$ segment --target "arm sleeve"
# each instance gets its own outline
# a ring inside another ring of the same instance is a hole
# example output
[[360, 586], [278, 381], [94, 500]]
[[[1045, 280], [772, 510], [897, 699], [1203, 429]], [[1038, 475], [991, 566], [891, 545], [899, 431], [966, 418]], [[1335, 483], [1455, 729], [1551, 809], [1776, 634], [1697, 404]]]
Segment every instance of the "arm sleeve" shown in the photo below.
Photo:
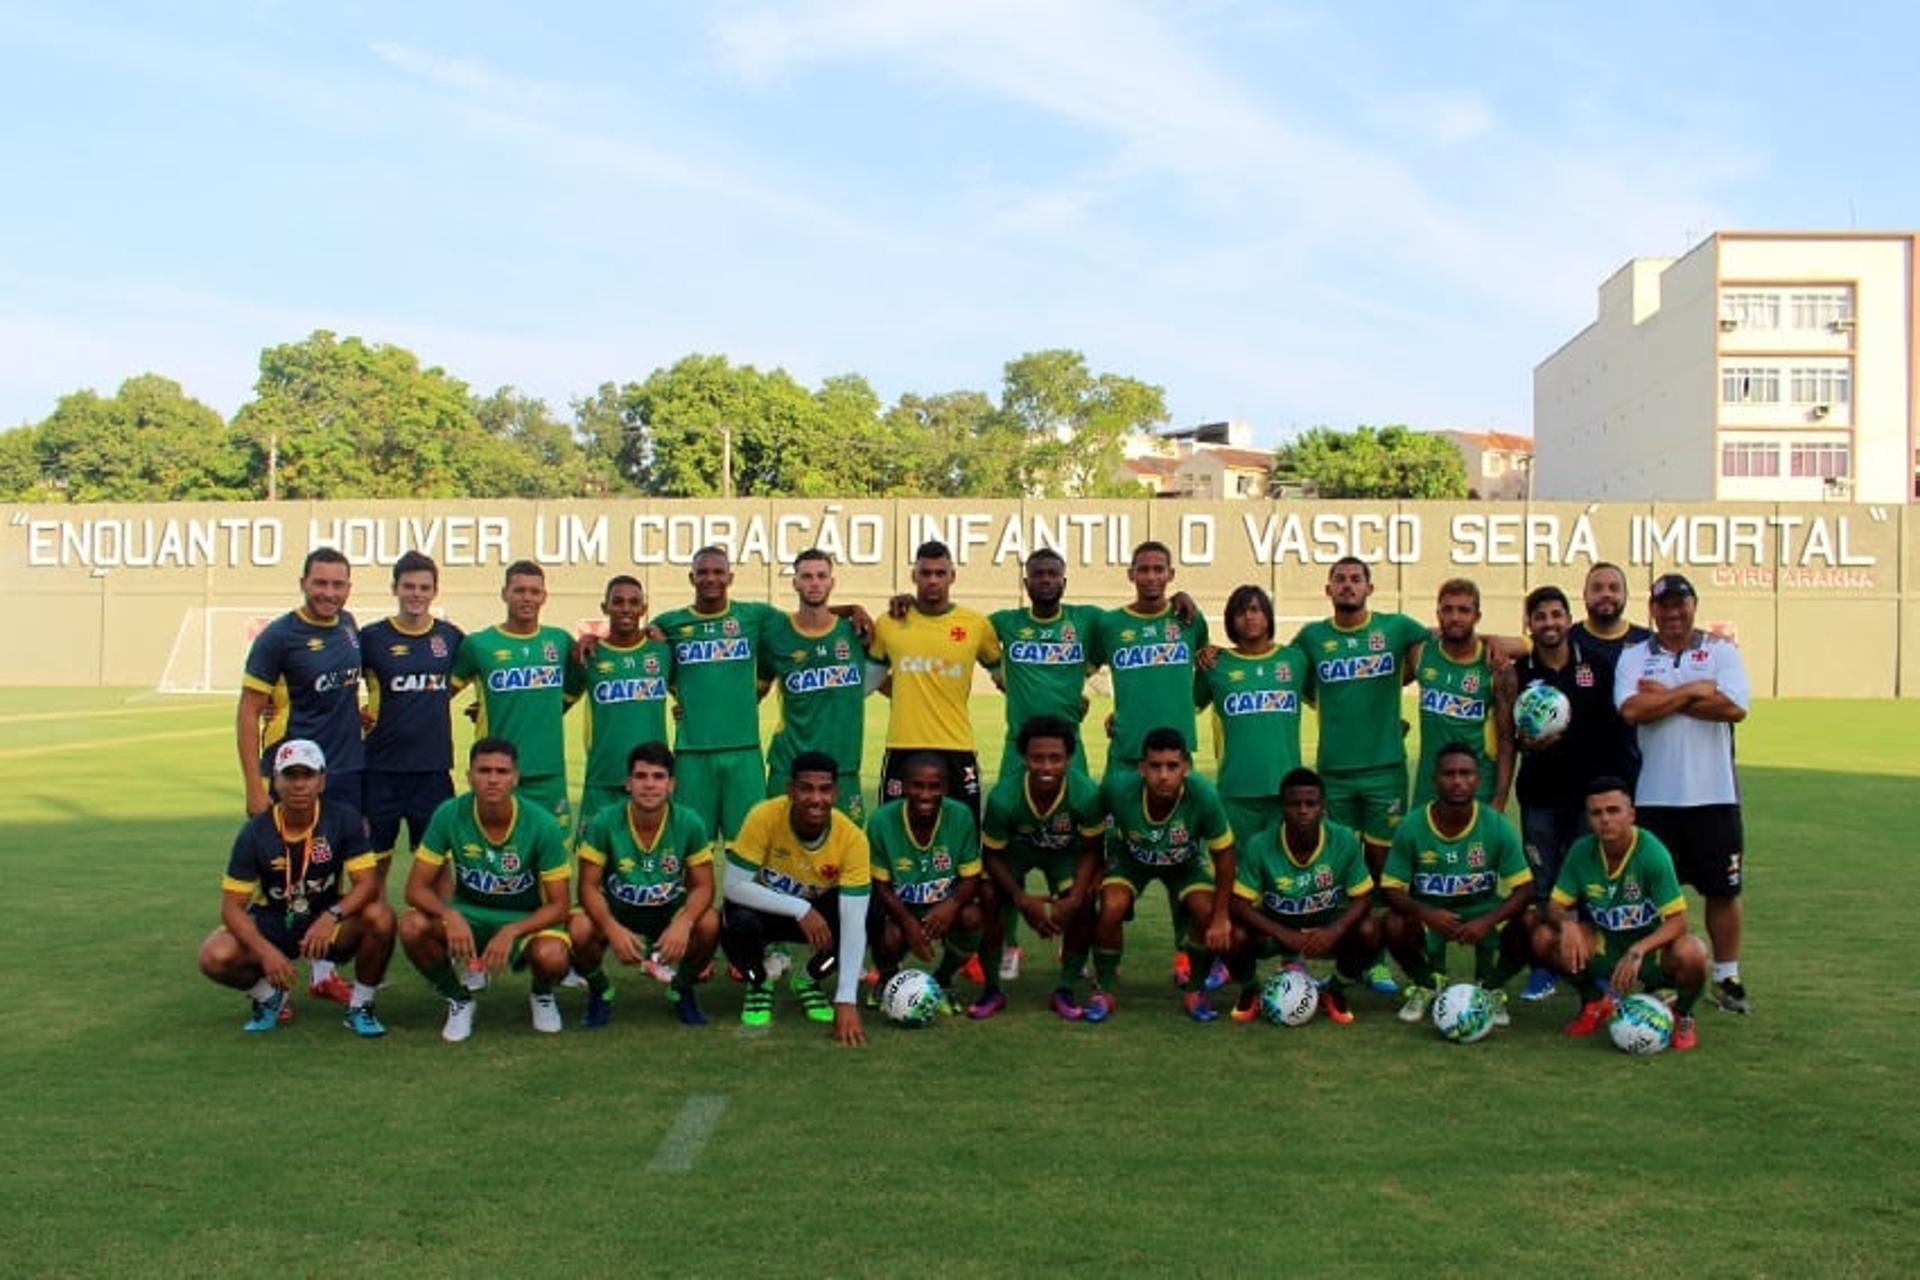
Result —
[[834, 1000], [838, 1004], [856, 1004], [866, 946], [866, 921], [869, 899], [865, 894], [853, 896], [842, 893], [838, 900], [839, 931], [838, 954], [838, 977]]
[[243, 685], [260, 692], [270, 692], [281, 675], [281, 652], [277, 627], [269, 626], [253, 639], [244, 662]]
[[[725, 898], [731, 903], [798, 920], [812, 907], [806, 900], [769, 889], [756, 881], [752, 872], [730, 857], [726, 863], [724, 880]], [[861, 940], [864, 946], [864, 929]], [[864, 912], [864, 901], [860, 905]]]
[[1616, 710], [1638, 690], [1638, 675], [1641, 665], [1636, 659], [1638, 646], [1629, 646], [1621, 651], [1617, 658], [1613, 674], [1613, 702]]
[[1409, 889], [1412, 872], [1414, 843], [1409, 826], [1403, 822], [1393, 838], [1379, 878], [1381, 888], [1390, 888]]
[[250, 839], [251, 823], [243, 826], [235, 839], [222, 883], [223, 891], [251, 894], [258, 886], [259, 874]]
[[983, 630], [980, 644], [977, 650], [977, 661], [983, 666], [991, 668], [1000, 664], [1003, 654], [1001, 642], [997, 630], [991, 621], [982, 619]]

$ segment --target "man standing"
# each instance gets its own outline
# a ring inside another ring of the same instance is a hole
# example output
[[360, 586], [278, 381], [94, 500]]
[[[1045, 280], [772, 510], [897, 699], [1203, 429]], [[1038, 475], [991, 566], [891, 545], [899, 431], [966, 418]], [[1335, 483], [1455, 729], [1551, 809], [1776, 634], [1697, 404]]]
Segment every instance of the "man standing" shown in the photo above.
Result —
[[[834, 1039], [847, 1046], [866, 1043], [857, 1000], [866, 942], [866, 925], [872, 880], [868, 840], [859, 826], [836, 808], [838, 765], [822, 753], [804, 752], [792, 762], [787, 794], [756, 805], [727, 846], [721, 940], [728, 959], [746, 978], [748, 985], [741, 1016], [743, 1026], [764, 1027], [773, 1019], [773, 994], [764, 959], [768, 942], [804, 942], [813, 956], [790, 976], [790, 986], [811, 1021], [832, 1023]], [[830, 1003], [822, 993], [819, 984], [832, 973], [836, 986]]]
[[[569, 857], [559, 822], [544, 808], [515, 793], [519, 780], [516, 745], [499, 737], [476, 740], [469, 753], [469, 794], [448, 800], [435, 812], [404, 887], [409, 913], [400, 921], [400, 940], [410, 960], [449, 1004], [442, 1038], [457, 1044], [471, 1035], [475, 999], [455, 972], [455, 964], [494, 975], [506, 968], [531, 970], [531, 1023], [538, 1033], [558, 1033], [563, 1026], [552, 986], [568, 972]], [[451, 865], [453, 896], [443, 900], [438, 885], [442, 868]]]
[[608, 580], [602, 603], [609, 630], [588, 653], [578, 648], [568, 656], [567, 695], [587, 698], [585, 729], [587, 755], [579, 815], [581, 830], [602, 809], [626, 804], [629, 796], [629, 760], [634, 747], [642, 743], [666, 744], [668, 692], [673, 669], [671, 651], [668, 645], [651, 640], [641, 626], [648, 609], [644, 589], [636, 578], [622, 574]]
[[1634, 796], [1640, 826], [1654, 833], [1672, 853], [1681, 879], [1697, 888], [1706, 900], [1706, 925], [1713, 952], [1713, 979], [1717, 1004], [1727, 1011], [1746, 1014], [1750, 1009], [1738, 965], [1742, 926], [1741, 894], [1744, 833], [1734, 755], [1733, 725], [1747, 717], [1750, 701], [1748, 677], [1735, 644], [1695, 628], [1696, 592], [1686, 577], [1670, 572], [1653, 581], [1650, 600], [1655, 635], [1623, 649], [1615, 673], [1614, 697], [1624, 722], [1637, 727], [1642, 764]]
[[1624, 647], [1646, 641], [1653, 633], [1646, 627], [1626, 621], [1624, 615], [1627, 596], [1627, 581], [1623, 570], [1615, 563], [1602, 561], [1594, 563], [1585, 577], [1583, 588], [1584, 620], [1571, 628], [1570, 638], [1590, 652], [1603, 652], [1615, 661]]
[[1246, 583], [1230, 593], [1223, 617], [1231, 649], [1212, 651], [1212, 662], [1203, 661], [1195, 683], [1194, 701], [1201, 706], [1211, 705], [1221, 725], [1217, 784], [1239, 847], [1278, 824], [1281, 814], [1281, 780], [1300, 765], [1301, 691], [1307, 679], [1307, 661], [1298, 649], [1277, 644], [1273, 601], [1261, 587]]
[[[1566, 730], [1541, 739], [1522, 738], [1513, 723], [1511, 701], [1503, 714], [1521, 755], [1516, 782], [1524, 849], [1533, 874], [1536, 906], [1544, 908], [1556, 882], [1568, 847], [1587, 832], [1586, 787], [1596, 776], [1626, 777], [1628, 762], [1613, 694], [1615, 664], [1611, 655], [1574, 637], [1568, 598], [1557, 586], [1536, 587], [1525, 600], [1526, 625], [1533, 647], [1512, 666], [1517, 693], [1537, 684], [1549, 685], [1566, 697], [1572, 714]], [[1533, 1001], [1549, 998], [1557, 987], [1551, 968], [1536, 964], [1522, 999]], [[1503, 807], [1504, 795], [1496, 797], [1496, 807]]]
[[1114, 703], [1105, 779], [1136, 773], [1144, 757], [1144, 741], [1149, 732], [1162, 726], [1177, 730], [1190, 755], [1197, 743], [1194, 698], [1195, 657], [1209, 642], [1205, 617], [1195, 615], [1183, 620], [1167, 593], [1174, 577], [1171, 549], [1157, 541], [1146, 541], [1133, 550], [1127, 576], [1136, 593], [1133, 603], [1101, 613], [1095, 635], [1094, 664], [1110, 667]]
[[1420, 754], [1413, 784], [1412, 804], [1418, 806], [1433, 797], [1433, 770], [1440, 748], [1454, 742], [1475, 750], [1481, 773], [1480, 799], [1502, 809], [1511, 784], [1514, 759], [1509, 713], [1514, 690], [1510, 669], [1497, 670], [1491, 660], [1491, 642], [1475, 634], [1482, 615], [1478, 585], [1465, 578], [1453, 578], [1440, 585], [1437, 606], [1438, 642], [1424, 646], [1418, 666], [1420, 737]]
[[572, 827], [565, 774], [564, 715], [575, 699], [565, 691], [566, 662], [573, 641], [565, 629], [541, 625], [540, 616], [548, 595], [542, 568], [524, 559], [507, 566], [501, 596], [508, 614], [504, 622], [466, 636], [456, 655], [451, 677], [457, 690], [475, 682], [478, 702], [477, 733], [481, 738], [502, 738], [513, 746], [520, 794], [555, 818], [563, 834]]
[[836, 806], [859, 824], [865, 817], [861, 773], [864, 745], [865, 693], [862, 644], [852, 621], [835, 613], [828, 604], [835, 586], [833, 558], [816, 548], [801, 552], [793, 561], [793, 585], [799, 607], [790, 614], [773, 614], [765, 624], [759, 655], [760, 675], [780, 691], [780, 721], [769, 744], [764, 795], [770, 798], [785, 794], [793, 759], [805, 751], [819, 751], [834, 759], [839, 770]]
[[[326, 765], [323, 751], [309, 739], [287, 739], [276, 747], [273, 764], [278, 801], [247, 822], [234, 841], [222, 887], [221, 926], [204, 941], [198, 958], [202, 972], [219, 984], [248, 991], [252, 1014], [242, 1029], [254, 1034], [272, 1031], [289, 1012], [296, 958], [354, 960], [355, 974], [344, 1024], [364, 1038], [385, 1034], [373, 1007], [394, 943], [394, 915], [381, 899], [361, 816], [343, 803], [321, 799]], [[355, 877], [351, 893], [341, 894], [342, 872]]]
[[[1019, 772], [1023, 757], [1017, 741], [1022, 727], [1037, 717], [1049, 715], [1077, 726], [1085, 712], [1084, 690], [1094, 634], [1101, 611], [1097, 606], [1064, 603], [1066, 577], [1064, 556], [1049, 547], [1034, 551], [1025, 562], [1022, 582], [1030, 602], [1027, 607], [998, 610], [988, 617], [1004, 651], [997, 677], [1006, 696], [1006, 734], [997, 777], [1003, 780]], [[1077, 735], [1071, 766], [1084, 774], [1087, 770], [1084, 747]]]

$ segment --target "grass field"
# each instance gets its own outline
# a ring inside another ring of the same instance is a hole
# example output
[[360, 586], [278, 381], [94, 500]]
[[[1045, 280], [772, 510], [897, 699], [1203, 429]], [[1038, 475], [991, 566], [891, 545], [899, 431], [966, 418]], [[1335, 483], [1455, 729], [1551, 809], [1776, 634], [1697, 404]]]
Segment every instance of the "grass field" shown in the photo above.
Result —
[[[681, 1030], [645, 978], [623, 978], [619, 1019], [604, 1033], [536, 1037], [518, 978], [483, 997], [474, 1040], [457, 1048], [438, 1040], [443, 1005], [399, 956], [380, 999], [389, 1037], [360, 1043], [304, 995], [294, 1024], [259, 1040], [240, 1034], [245, 1000], [198, 977], [193, 952], [217, 918], [218, 879], [239, 813], [227, 699], [164, 700], [123, 690], [0, 691], [0, 964], [8, 996], [0, 1008], [0, 1188], [7, 1209], [0, 1266], [10, 1273], [530, 1273], [1008, 1274], [1567, 1271], [1801, 1275], [1911, 1273], [1920, 1239], [1920, 1137], [1913, 1066], [1920, 1044], [1913, 816], [1920, 807], [1920, 703], [1761, 703], [1739, 738], [1748, 802], [1748, 1020], [1702, 1009], [1700, 1050], [1642, 1061], [1556, 1035], [1574, 1001], [1515, 1007], [1514, 1027], [1464, 1049], [1394, 1021], [1390, 1000], [1361, 994], [1356, 1024], [1291, 1030], [1186, 1022], [1166, 981], [1168, 926], [1157, 901], [1144, 912], [1108, 1026], [1064, 1026], [1043, 1009], [1050, 965], [1033, 951], [1007, 1015], [901, 1033], [869, 1016], [870, 1048], [841, 1050], [785, 1002], [770, 1032], [737, 1029], [738, 989], [722, 980], [704, 990], [713, 1027]], [[705, 1146], [673, 1137], [683, 1113], [715, 1121]], [[998, 740], [998, 704], [976, 700], [981, 742]]]

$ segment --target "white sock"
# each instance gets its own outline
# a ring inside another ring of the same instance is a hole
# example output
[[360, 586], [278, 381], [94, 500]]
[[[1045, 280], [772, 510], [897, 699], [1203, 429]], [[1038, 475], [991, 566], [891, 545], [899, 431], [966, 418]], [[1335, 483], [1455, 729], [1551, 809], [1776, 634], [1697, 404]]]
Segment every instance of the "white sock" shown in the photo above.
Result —
[[1717, 983], [1730, 980], [1739, 981], [1739, 966], [1738, 961], [1732, 962], [1715, 962], [1712, 967], [1712, 980]]
[[363, 1007], [372, 1003], [377, 993], [377, 987], [355, 981], [352, 985], [352, 993], [350, 1007], [355, 1008]]
[[263, 1003], [271, 998], [276, 988], [263, 977], [250, 987], [247, 993], [252, 1000], [258, 1003]]
[[318, 985], [333, 977], [337, 971], [335, 962], [325, 959], [311, 961], [311, 984]]

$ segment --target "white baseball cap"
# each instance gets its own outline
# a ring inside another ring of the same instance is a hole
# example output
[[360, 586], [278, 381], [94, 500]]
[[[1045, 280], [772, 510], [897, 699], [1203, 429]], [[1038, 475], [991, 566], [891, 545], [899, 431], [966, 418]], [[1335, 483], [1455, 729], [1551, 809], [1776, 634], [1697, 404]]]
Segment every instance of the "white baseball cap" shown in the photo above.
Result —
[[276, 775], [293, 768], [304, 768], [323, 773], [326, 767], [324, 753], [317, 743], [307, 739], [290, 739], [280, 744], [273, 755], [273, 770]]

